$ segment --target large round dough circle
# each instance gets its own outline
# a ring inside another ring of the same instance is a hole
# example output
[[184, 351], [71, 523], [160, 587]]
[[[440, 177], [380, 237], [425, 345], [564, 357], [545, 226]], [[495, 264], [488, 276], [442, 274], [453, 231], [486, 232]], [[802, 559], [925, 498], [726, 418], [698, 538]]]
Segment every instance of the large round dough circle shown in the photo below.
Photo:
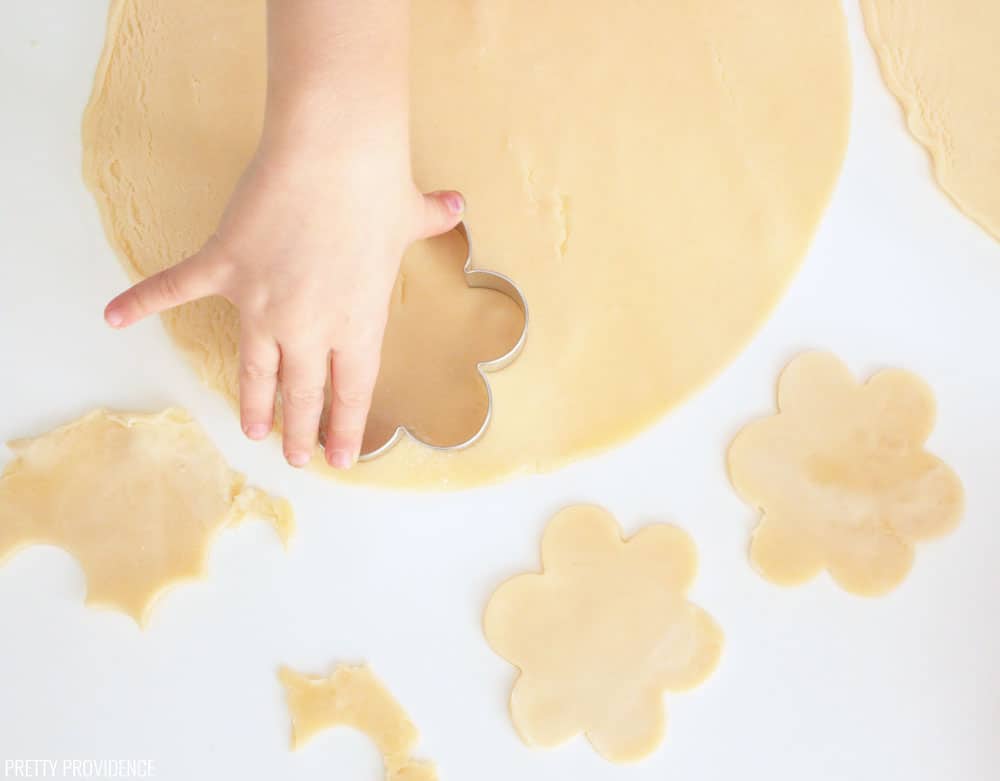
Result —
[[[850, 106], [850, 69], [844, 16], [838, 0], [727, 0], [606, 2], [570, 0], [413, 0], [413, 167], [420, 188], [463, 190], [479, 265], [513, 276], [527, 294], [532, 320], [526, 349], [515, 365], [490, 377], [495, 399], [494, 422], [484, 441], [465, 451], [443, 455], [403, 442], [389, 454], [352, 471], [349, 479], [385, 485], [458, 487], [494, 480], [522, 471], [548, 470], [622, 440], [655, 421], [718, 372], [744, 346], [775, 304], [801, 261], [833, 188], [846, 147]], [[135, 278], [154, 273], [197, 249], [214, 228], [230, 192], [255, 147], [262, 116], [265, 81], [265, 0], [113, 0], [108, 39], [84, 125], [85, 175], [100, 204], [109, 238]], [[213, 298], [166, 315], [167, 328], [210, 385], [236, 398], [238, 315], [226, 302]]]

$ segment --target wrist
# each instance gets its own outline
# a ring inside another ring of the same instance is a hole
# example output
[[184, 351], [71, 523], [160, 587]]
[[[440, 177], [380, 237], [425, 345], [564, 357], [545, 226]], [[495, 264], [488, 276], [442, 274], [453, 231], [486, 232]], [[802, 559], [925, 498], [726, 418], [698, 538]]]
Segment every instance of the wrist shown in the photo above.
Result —
[[300, 85], [293, 90], [269, 97], [265, 115], [261, 146], [268, 149], [284, 149], [300, 147], [327, 152], [372, 145], [382, 148], [402, 148], [408, 150], [409, 124], [407, 97], [372, 91], [362, 95], [353, 95], [323, 86]]

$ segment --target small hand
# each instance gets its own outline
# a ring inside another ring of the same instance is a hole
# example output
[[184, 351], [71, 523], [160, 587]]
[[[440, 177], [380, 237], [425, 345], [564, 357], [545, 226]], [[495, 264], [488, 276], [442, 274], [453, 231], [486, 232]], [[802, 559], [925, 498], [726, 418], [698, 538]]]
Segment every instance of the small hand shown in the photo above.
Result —
[[377, 373], [390, 296], [403, 252], [413, 241], [447, 232], [460, 221], [464, 202], [457, 192], [421, 195], [411, 180], [406, 144], [366, 139], [330, 147], [305, 144], [264, 143], [234, 193], [217, 231], [196, 254], [132, 287], [109, 303], [104, 318], [114, 327], [126, 327], [143, 318], [206, 296], [222, 295], [240, 310], [240, 406], [243, 431], [253, 440], [265, 438], [273, 427], [275, 393], [282, 394], [284, 456], [295, 467], [309, 462], [317, 441], [328, 378], [331, 391], [325, 440], [326, 460], [336, 468], [349, 468], [358, 458]]

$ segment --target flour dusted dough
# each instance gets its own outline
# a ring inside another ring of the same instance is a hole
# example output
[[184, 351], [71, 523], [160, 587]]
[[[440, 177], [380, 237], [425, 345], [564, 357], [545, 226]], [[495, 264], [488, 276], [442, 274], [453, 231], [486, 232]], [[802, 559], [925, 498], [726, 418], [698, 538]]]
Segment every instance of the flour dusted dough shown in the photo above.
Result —
[[245, 485], [243, 476], [232, 471], [198, 425], [182, 410], [172, 409], [153, 415], [97, 411], [40, 437], [8, 442], [16, 457], [0, 474], [0, 560], [31, 544], [48, 544], [61, 547], [77, 559], [87, 578], [87, 603], [119, 609], [145, 624], [155, 597], [175, 582], [199, 577], [204, 570], [207, 547], [219, 528], [253, 514], [271, 521], [285, 542], [293, 530], [293, 515], [288, 504]]
[[995, 0], [862, 0], [868, 34], [879, 58], [885, 80], [902, 105], [912, 134], [930, 151], [938, 183], [967, 215], [1000, 240], [1000, 51], [996, 38], [1000, 32], [1000, 4]]
[[934, 426], [935, 404], [931, 389], [918, 377], [902, 370], [883, 370], [861, 385], [833, 354], [814, 352], [799, 356], [782, 372], [778, 389], [779, 414], [752, 423], [742, 430], [730, 447], [728, 458], [731, 480], [742, 497], [763, 512], [749, 551], [754, 564], [765, 577], [784, 586], [806, 582], [825, 568], [847, 590], [862, 595], [881, 595], [901, 583], [913, 564], [916, 542], [939, 537], [956, 527], [964, 507], [963, 485], [951, 469], [923, 447]]
[[520, 735], [530, 745], [549, 748], [583, 732], [597, 751], [610, 760], [623, 763], [639, 759], [654, 751], [665, 735], [664, 692], [690, 689], [704, 681], [716, 667], [722, 647], [722, 633], [711, 617], [684, 597], [695, 577], [697, 557], [692, 541], [680, 528], [664, 525], [648, 526], [626, 541], [614, 517], [597, 506], [575, 506], [558, 513], [546, 529], [542, 543], [542, 573], [517, 576], [503, 584], [491, 598], [484, 617], [485, 636], [493, 649], [521, 670], [510, 699], [511, 716]]
[[[603, 2], [572, 0], [414, 0], [412, 57], [414, 173], [421, 189], [456, 188], [465, 192], [478, 264], [514, 277], [525, 293], [533, 316], [526, 348], [516, 364], [490, 378], [496, 404], [493, 426], [481, 444], [460, 453], [441, 454], [404, 442], [388, 455], [352, 470], [347, 479], [391, 485], [460, 486], [494, 480], [519, 471], [547, 470], [622, 440], [650, 424], [708, 380], [741, 349], [777, 301], [805, 253], [840, 169], [849, 128], [850, 71], [845, 22], [839, 0], [735, 0]], [[216, 225], [228, 196], [254, 150], [262, 118], [265, 78], [265, 0], [113, 0], [107, 42], [84, 123], [85, 176], [100, 205], [107, 233], [134, 280], [169, 266], [199, 247]], [[165, 315], [167, 328], [210, 384], [234, 400], [237, 393], [237, 315], [223, 300], [206, 300]]]
[[329, 677], [304, 675], [286, 667], [279, 670], [279, 678], [284, 686], [292, 721], [292, 748], [297, 749], [320, 731], [341, 725], [361, 731], [374, 742], [383, 756], [387, 781], [437, 781], [437, 773], [433, 764], [413, 759], [411, 755], [419, 739], [419, 733], [399, 704], [366, 666], [339, 665]]

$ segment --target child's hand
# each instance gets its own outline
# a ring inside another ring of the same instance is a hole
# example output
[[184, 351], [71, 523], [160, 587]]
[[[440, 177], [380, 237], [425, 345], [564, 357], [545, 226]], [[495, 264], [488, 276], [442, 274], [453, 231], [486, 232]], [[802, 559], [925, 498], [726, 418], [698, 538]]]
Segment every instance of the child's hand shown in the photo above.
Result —
[[242, 426], [247, 436], [260, 440], [272, 429], [276, 389], [282, 398], [285, 455], [292, 466], [307, 464], [317, 441], [327, 379], [331, 380], [329, 420], [325, 440], [326, 458], [333, 467], [348, 468], [358, 457], [378, 367], [389, 301], [403, 252], [412, 241], [448, 231], [460, 221], [463, 203], [457, 192], [420, 195], [411, 178], [408, 129], [408, 0], [268, 0], [269, 95], [259, 151], [232, 197], [217, 232], [197, 254], [131, 288], [108, 304], [105, 316], [110, 325], [123, 328], [146, 316], [207, 296], [222, 295], [240, 309], [240, 398]]
[[358, 457], [377, 372], [389, 300], [403, 252], [412, 241], [451, 230], [461, 218], [462, 198], [455, 192], [421, 195], [411, 180], [406, 143], [369, 138], [310, 145], [299, 133], [294, 144], [267, 139], [233, 195], [217, 232], [197, 254], [131, 288], [108, 304], [105, 317], [114, 327], [125, 327], [146, 316], [210, 295], [223, 295], [240, 310], [240, 404], [243, 430], [252, 439], [263, 439], [271, 430], [276, 388], [280, 383], [286, 460], [296, 467], [308, 462], [315, 446], [324, 404], [324, 385], [332, 375], [326, 456], [333, 467], [348, 468]]

